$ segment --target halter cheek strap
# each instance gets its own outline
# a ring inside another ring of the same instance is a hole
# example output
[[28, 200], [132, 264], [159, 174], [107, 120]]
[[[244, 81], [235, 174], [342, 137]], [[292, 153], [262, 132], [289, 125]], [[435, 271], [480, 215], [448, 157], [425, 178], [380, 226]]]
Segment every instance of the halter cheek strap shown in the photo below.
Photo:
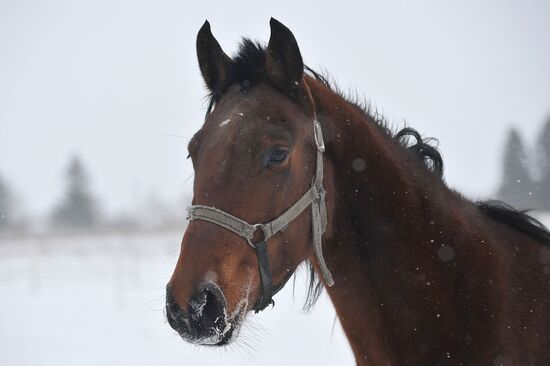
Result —
[[[280, 288], [274, 290], [267, 251], [267, 240], [278, 232], [283, 230], [305, 210], [311, 205], [312, 233], [314, 251], [326, 284], [331, 287], [334, 282], [323, 256], [322, 249], [322, 236], [326, 229], [327, 223], [327, 217], [325, 201], [325, 191], [323, 187], [323, 153], [325, 149], [321, 127], [316, 118], [313, 122], [314, 128], [314, 135], [317, 149], [316, 160], [316, 172], [310, 189], [294, 204], [274, 220], [264, 224], [251, 224], [226, 212], [213, 207], [201, 205], [194, 205], [188, 208], [188, 221], [199, 220], [210, 222], [222, 227], [244, 238], [247, 242], [256, 252], [262, 286], [262, 296], [255, 308], [258, 313], [272, 302], [272, 297]], [[257, 230], [261, 230], [262, 239], [253, 243], [254, 234]]]

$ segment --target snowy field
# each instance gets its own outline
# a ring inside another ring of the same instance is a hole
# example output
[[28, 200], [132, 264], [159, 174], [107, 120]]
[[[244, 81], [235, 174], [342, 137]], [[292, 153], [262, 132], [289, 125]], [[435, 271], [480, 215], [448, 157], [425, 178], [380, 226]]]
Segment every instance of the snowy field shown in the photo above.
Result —
[[303, 272], [297, 277], [295, 295], [293, 299], [292, 280], [275, 298], [277, 307], [249, 317], [237, 343], [223, 349], [205, 348], [188, 345], [167, 325], [164, 314], [164, 288], [177, 260], [182, 231], [149, 234], [124, 235], [120, 234], [19, 239], [0, 239], [0, 365], [95, 365], [256, 365], [260, 362], [264, 365], [279, 365], [284, 364], [353, 365], [353, 357], [329, 300], [324, 295], [311, 312], [303, 313], [301, 309], [305, 293], [305, 276]]
[[[237, 342], [225, 348], [204, 348], [185, 344], [166, 322], [163, 310], [165, 285], [173, 269], [179, 253], [179, 242], [183, 231], [129, 235], [120, 234], [19, 239], [0, 239], [0, 365], [118, 365], [256, 365], [260, 362], [264, 365], [309, 365], [350, 365], [354, 363], [352, 354], [328, 298], [324, 295], [311, 312], [305, 314], [301, 309], [305, 293], [305, 275], [301, 271], [297, 277], [294, 297], [292, 281], [275, 297], [277, 307], [249, 317]], [[550, 214], [536, 216], [549, 226]]]

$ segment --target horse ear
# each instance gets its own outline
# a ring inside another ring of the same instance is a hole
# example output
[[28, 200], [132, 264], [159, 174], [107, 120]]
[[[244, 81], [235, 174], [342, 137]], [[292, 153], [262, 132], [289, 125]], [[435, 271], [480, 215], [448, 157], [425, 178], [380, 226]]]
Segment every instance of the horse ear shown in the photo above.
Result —
[[197, 54], [200, 69], [204, 80], [209, 90], [214, 91], [219, 82], [223, 81], [227, 76], [231, 61], [231, 60], [225, 53], [218, 42], [212, 34], [209, 22], [205, 21], [198, 33], [196, 42]]
[[277, 86], [283, 90], [293, 90], [302, 81], [304, 69], [302, 57], [298, 45], [294, 36], [288, 28], [274, 18], [270, 19], [271, 34], [267, 50], [267, 71], [270, 78]]

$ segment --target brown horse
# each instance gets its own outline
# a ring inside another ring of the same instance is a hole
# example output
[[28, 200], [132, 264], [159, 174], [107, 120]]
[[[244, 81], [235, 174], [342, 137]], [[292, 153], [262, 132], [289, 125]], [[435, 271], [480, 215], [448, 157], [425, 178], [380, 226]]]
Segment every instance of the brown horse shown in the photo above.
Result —
[[[197, 36], [197, 51], [201, 71], [212, 98], [205, 122], [188, 145], [195, 172], [194, 197], [178, 263], [167, 287], [167, 316], [170, 324], [188, 342], [207, 345], [225, 345], [237, 337], [240, 326], [249, 312], [262, 310], [300, 264], [307, 261], [320, 274], [359, 364], [451, 365], [550, 365], [550, 233], [540, 222], [500, 202], [471, 202], [446, 186], [442, 178], [443, 166], [439, 152], [410, 127], [394, 134], [369, 109], [347, 99], [318, 74], [305, 67], [295, 38], [286, 27], [272, 18], [270, 42], [266, 48], [245, 39], [237, 55], [231, 59], [222, 50], [206, 22]], [[321, 287], [311, 283], [313, 302]]]

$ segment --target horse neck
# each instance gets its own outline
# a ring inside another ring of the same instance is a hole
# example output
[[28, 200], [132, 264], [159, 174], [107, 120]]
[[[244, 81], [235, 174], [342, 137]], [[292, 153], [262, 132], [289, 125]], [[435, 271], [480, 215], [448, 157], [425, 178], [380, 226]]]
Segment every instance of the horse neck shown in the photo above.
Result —
[[[369, 116], [316, 82], [310, 82], [312, 91], [327, 143], [326, 174], [327, 203], [329, 208], [329, 229], [325, 235], [325, 257], [336, 284], [327, 289], [359, 364], [376, 364], [395, 363], [399, 346], [405, 351], [399, 339], [413, 336], [415, 327], [420, 327], [425, 315], [432, 324], [435, 316], [433, 309], [427, 311], [425, 303], [418, 301], [419, 294], [414, 290], [421, 286], [424, 296], [440, 302], [437, 292], [432, 293], [430, 287], [438, 288], [453, 280], [444, 276], [435, 265], [428, 265], [426, 258], [434, 258], [445, 239], [455, 236], [458, 218], [449, 213], [457, 211], [463, 201], [446, 187], [440, 178], [423, 166], [411, 156]], [[437, 285], [431, 285], [430, 281], [437, 281]]]

